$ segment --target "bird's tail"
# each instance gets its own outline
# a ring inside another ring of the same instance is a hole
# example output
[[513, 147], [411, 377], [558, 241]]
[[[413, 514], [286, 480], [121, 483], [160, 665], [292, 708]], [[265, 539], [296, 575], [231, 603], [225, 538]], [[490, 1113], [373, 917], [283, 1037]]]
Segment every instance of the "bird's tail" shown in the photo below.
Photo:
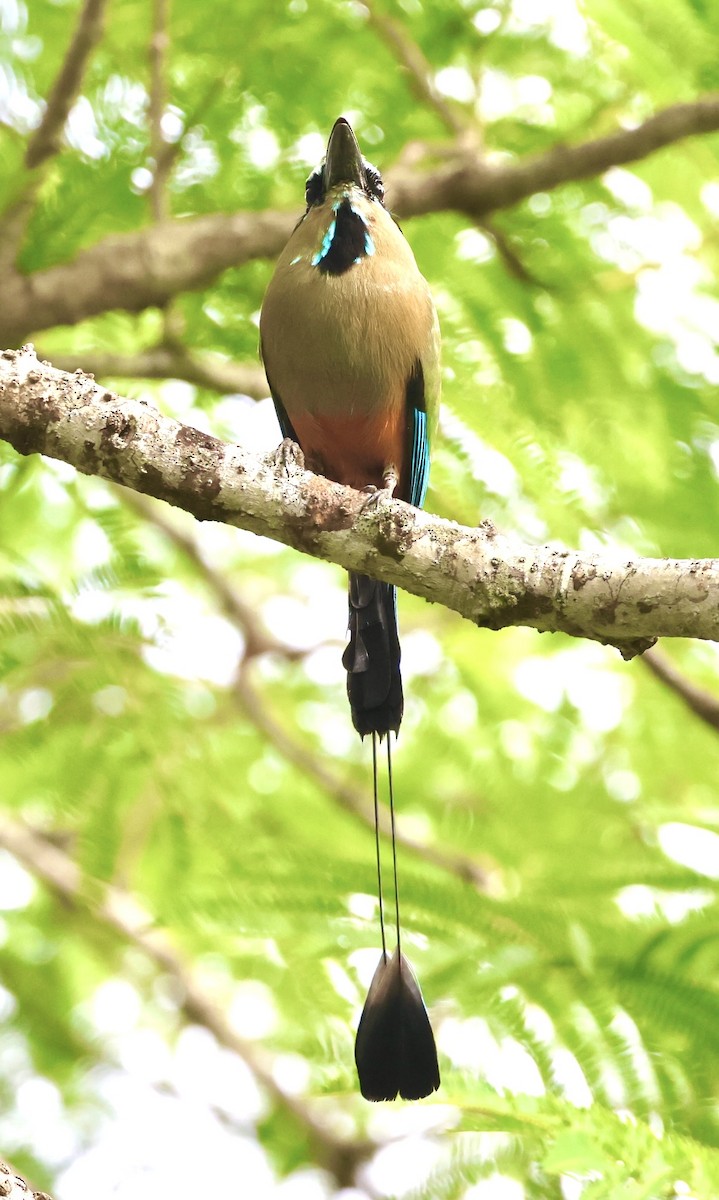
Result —
[[403, 713], [403, 694], [400, 670], [400, 647], [397, 622], [395, 586], [373, 580], [363, 574], [349, 573], [349, 642], [342, 659], [347, 675], [347, 689], [353, 723], [362, 738], [369, 733], [386, 734], [391, 730], [398, 732]]

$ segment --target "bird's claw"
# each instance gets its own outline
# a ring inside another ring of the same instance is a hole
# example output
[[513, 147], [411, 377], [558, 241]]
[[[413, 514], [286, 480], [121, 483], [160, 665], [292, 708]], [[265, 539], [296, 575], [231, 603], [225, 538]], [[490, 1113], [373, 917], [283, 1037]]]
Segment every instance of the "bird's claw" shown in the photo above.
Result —
[[285, 437], [271, 457], [271, 464], [279, 471], [283, 470], [289, 477], [296, 472], [305, 470], [305, 461], [303, 452], [300, 446], [289, 437]]
[[396, 485], [393, 480], [389, 485], [379, 488], [374, 485], [367, 485], [361, 489], [363, 494], [366, 497], [362, 505], [362, 511], [373, 511], [380, 507], [382, 502], [393, 499]]

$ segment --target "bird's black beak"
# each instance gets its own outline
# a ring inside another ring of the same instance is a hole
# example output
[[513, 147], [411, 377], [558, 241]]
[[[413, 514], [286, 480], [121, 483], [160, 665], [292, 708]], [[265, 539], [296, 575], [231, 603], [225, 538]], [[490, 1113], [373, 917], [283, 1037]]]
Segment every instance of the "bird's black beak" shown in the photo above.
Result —
[[328, 190], [342, 183], [353, 183], [363, 187], [364, 179], [364, 162], [358, 142], [348, 121], [342, 116], [335, 121], [328, 143], [325, 164], [325, 185]]

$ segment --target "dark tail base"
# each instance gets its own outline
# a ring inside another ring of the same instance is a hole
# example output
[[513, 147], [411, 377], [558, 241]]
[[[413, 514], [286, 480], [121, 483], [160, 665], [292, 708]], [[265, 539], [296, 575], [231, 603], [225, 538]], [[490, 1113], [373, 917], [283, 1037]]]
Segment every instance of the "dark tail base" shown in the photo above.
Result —
[[353, 723], [361, 737], [373, 732], [383, 736], [391, 730], [398, 732], [403, 713], [403, 694], [400, 670], [400, 648], [397, 624], [395, 587], [375, 581], [364, 575], [349, 573], [349, 642], [342, 659], [347, 675], [347, 689]]

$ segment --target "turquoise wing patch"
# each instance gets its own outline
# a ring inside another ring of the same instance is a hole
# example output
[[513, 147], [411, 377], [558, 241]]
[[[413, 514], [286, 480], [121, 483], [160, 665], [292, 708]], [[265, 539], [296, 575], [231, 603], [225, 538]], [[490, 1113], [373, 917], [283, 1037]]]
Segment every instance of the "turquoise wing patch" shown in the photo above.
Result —
[[422, 365], [418, 361], [407, 385], [407, 405], [409, 444], [410, 486], [409, 502], [417, 507], [423, 507], [429, 480], [430, 460], [429, 430], [425, 404], [424, 381]]

